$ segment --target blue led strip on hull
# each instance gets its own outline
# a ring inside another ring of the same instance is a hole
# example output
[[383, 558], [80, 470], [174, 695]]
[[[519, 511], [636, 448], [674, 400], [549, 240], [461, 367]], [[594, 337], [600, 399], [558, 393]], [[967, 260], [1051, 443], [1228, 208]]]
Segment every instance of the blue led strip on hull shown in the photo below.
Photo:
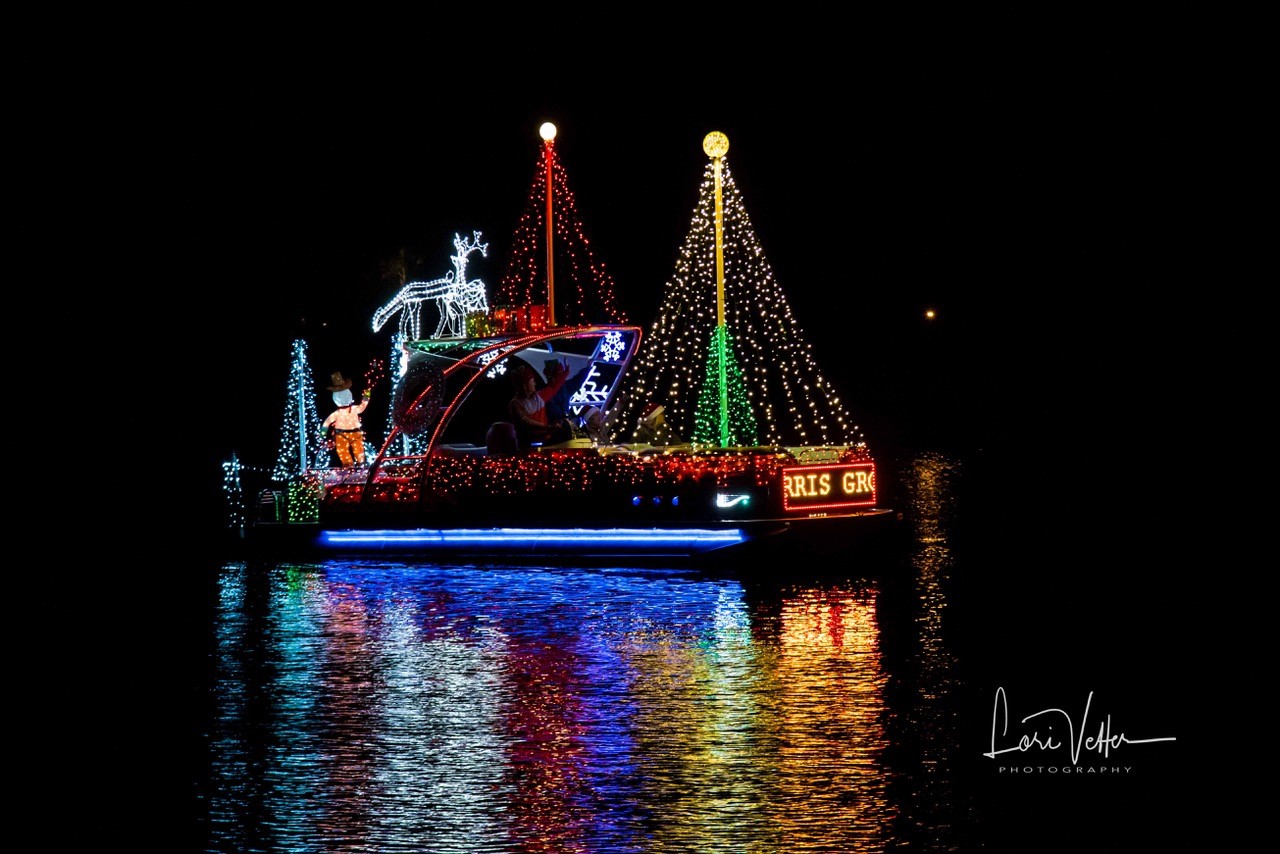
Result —
[[332, 530], [321, 532], [320, 544], [333, 548], [382, 548], [449, 549], [544, 550], [557, 552], [574, 551], [616, 551], [628, 553], [649, 552], [673, 553], [678, 552], [695, 553], [741, 544], [748, 539], [740, 529], [609, 529], [498, 528], [488, 529]]

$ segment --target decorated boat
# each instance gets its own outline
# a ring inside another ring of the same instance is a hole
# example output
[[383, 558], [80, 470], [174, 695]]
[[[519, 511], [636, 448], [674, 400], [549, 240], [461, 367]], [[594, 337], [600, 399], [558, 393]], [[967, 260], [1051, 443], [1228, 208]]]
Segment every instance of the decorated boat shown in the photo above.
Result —
[[[554, 132], [545, 142], [529, 210], [514, 244], [536, 246], [535, 233], [546, 229], [545, 293], [528, 273], [529, 261], [511, 263], [499, 289], [502, 305], [490, 310], [483, 287], [466, 279], [466, 257], [485, 245], [455, 236], [454, 272], [438, 281], [407, 283], [374, 317], [375, 332], [399, 314], [393, 349], [395, 383], [386, 437], [361, 465], [330, 467], [303, 458], [273, 486], [260, 491], [247, 516], [247, 535], [255, 544], [344, 553], [446, 554], [486, 558], [726, 556], [750, 549], [778, 552], [842, 550], [853, 542], [890, 533], [901, 516], [881, 503], [874, 456], [812, 358], [758, 245], [724, 159], [728, 144], [722, 133], [708, 134], [703, 147], [710, 158], [698, 209], [656, 322], [647, 330], [617, 317], [603, 267], [591, 257], [572, 258], [567, 267], [594, 274], [590, 288], [577, 283], [575, 293], [593, 293], [609, 322], [591, 323], [587, 309], [556, 304], [552, 246], [581, 232], [553, 216], [550, 199], [568, 192], [552, 143]], [[542, 440], [521, 435], [509, 412], [515, 375], [549, 392], [543, 370], [553, 364], [564, 374], [566, 430]], [[430, 299], [441, 313], [434, 336], [422, 338], [418, 310]], [[296, 399], [308, 396], [306, 371], [300, 375]], [[667, 420], [667, 430], [653, 431], [655, 414]]]

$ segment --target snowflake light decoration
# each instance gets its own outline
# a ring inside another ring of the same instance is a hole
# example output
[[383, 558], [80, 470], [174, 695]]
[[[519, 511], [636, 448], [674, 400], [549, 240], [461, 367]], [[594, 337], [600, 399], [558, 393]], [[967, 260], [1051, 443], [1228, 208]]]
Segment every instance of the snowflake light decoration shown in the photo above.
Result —
[[625, 343], [620, 332], [615, 332], [606, 333], [600, 347], [600, 357], [604, 360], [613, 363], [620, 361], [625, 351]]
[[[507, 372], [507, 363], [505, 358], [493, 365], [491, 369], [486, 372], [486, 376], [492, 379]], [[495, 354], [488, 354], [490, 362], [493, 359]]]

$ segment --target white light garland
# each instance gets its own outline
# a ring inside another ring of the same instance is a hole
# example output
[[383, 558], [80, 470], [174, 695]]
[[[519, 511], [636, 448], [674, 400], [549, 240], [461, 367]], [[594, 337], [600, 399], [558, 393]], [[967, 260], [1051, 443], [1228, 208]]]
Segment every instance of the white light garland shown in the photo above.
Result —
[[244, 530], [246, 520], [242, 486], [240, 474], [241, 467], [238, 456], [233, 452], [231, 459], [222, 463], [224, 471], [224, 491], [227, 502], [228, 510], [227, 524], [229, 528]]
[[[763, 443], [777, 445], [856, 444], [862, 440], [833, 387], [822, 376], [783, 291], [776, 282], [725, 158], [722, 162], [723, 249], [727, 324], [733, 331], [735, 352]], [[708, 162], [689, 229], [655, 321], [626, 377], [611, 419], [614, 441], [631, 441], [642, 407], [651, 400], [665, 404], [668, 422], [679, 436], [693, 435], [697, 395], [705, 372], [706, 344], [716, 323], [716, 293], [714, 171]]]

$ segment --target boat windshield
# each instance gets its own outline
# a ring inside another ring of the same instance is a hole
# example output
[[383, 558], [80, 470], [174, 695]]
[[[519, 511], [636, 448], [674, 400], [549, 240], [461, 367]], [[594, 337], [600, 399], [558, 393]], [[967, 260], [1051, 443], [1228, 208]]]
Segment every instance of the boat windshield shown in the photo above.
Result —
[[533, 336], [529, 344], [508, 350], [500, 346], [506, 339], [477, 339], [450, 346], [416, 346], [420, 353], [438, 366], [444, 375], [444, 387], [439, 402], [447, 421], [438, 440], [439, 445], [484, 446], [489, 429], [496, 422], [509, 421], [508, 406], [515, 392], [513, 377], [522, 366], [532, 371], [538, 389], [545, 389], [550, 379], [549, 366], [557, 362], [567, 374], [565, 404], [567, 417], [574, 418], [590, 405], [607, 412], [619, 381], [638, 344], [639, 330], [628, 327], [607, 328], [590, 327], [577, 330], [565, 330], [556, 335]]

